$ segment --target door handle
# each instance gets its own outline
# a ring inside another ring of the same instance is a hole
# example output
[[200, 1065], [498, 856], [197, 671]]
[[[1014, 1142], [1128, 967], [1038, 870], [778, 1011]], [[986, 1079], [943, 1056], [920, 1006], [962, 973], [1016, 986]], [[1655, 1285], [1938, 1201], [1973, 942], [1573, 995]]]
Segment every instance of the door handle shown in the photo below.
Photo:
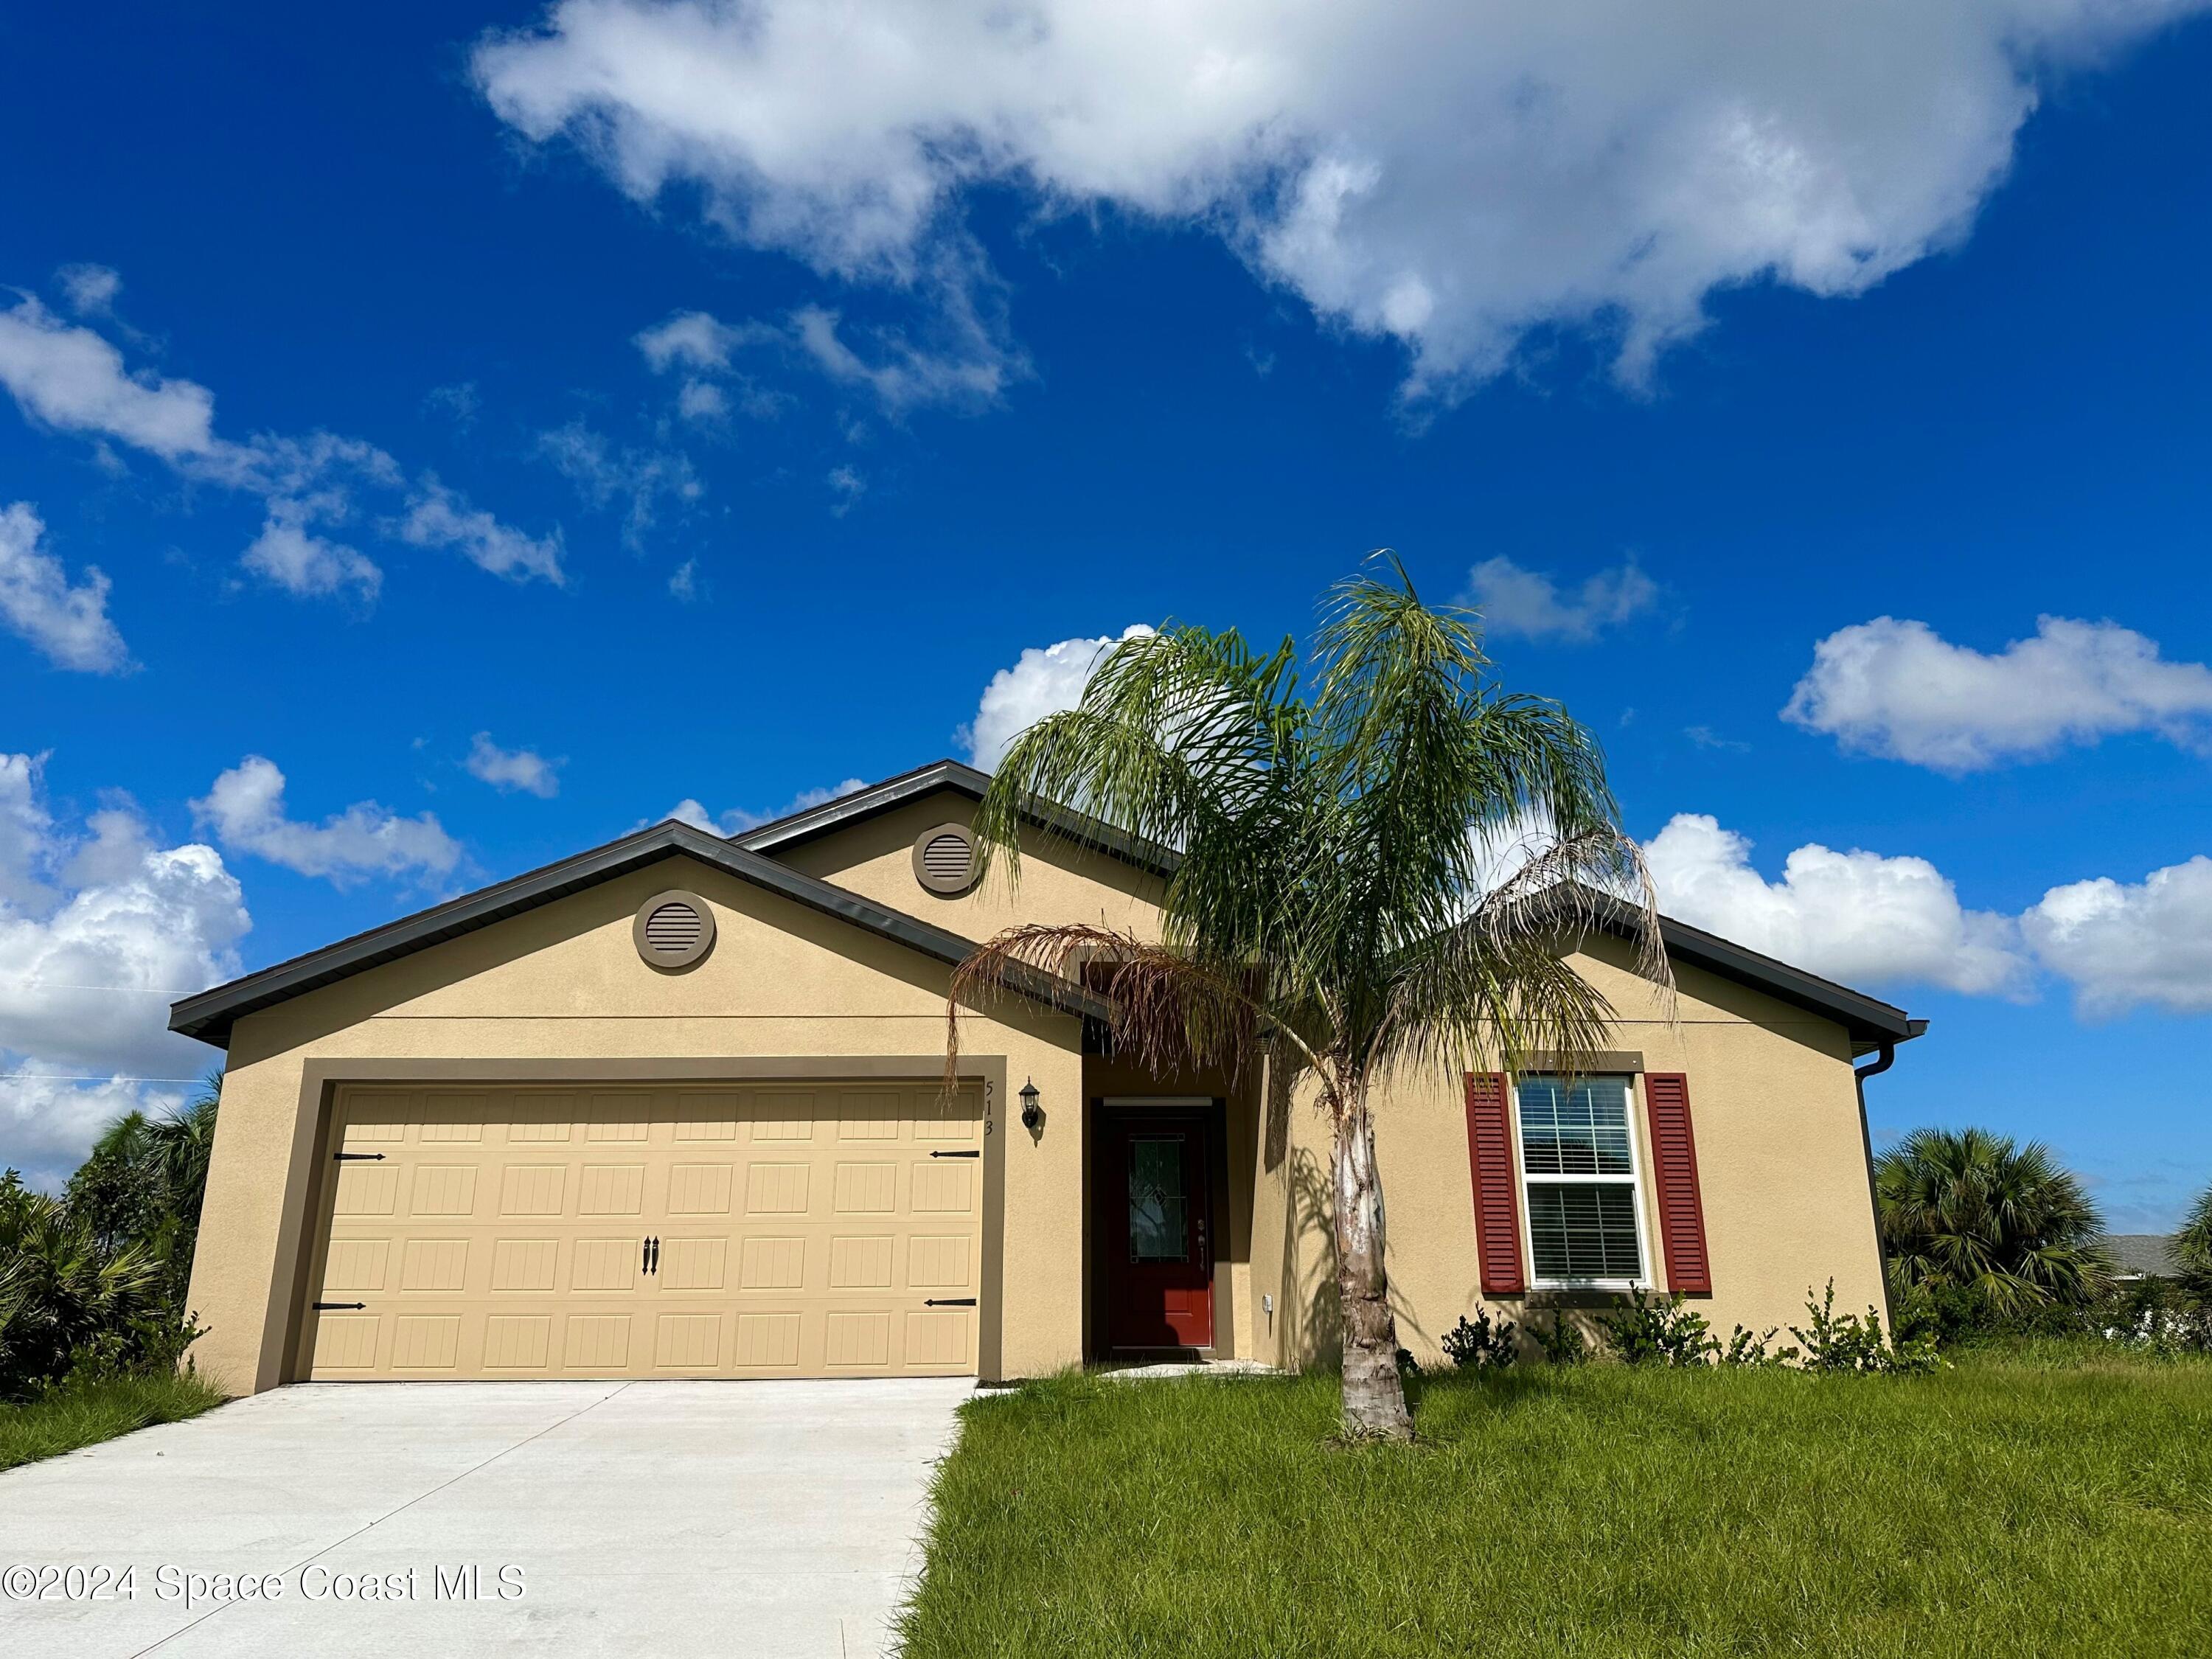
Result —
[[658, 1237], [648, 1237], [642, 1241], [641, 1272], [646, 1275], [656, 1275], [659, 1252]]
[[1203, 1272], [1211, 1272], [1211, 1260], [1208, 1244], [1206, 1220], [1200, 1217], [1196, 1223], [1196, 1234], [1200, 1269]]

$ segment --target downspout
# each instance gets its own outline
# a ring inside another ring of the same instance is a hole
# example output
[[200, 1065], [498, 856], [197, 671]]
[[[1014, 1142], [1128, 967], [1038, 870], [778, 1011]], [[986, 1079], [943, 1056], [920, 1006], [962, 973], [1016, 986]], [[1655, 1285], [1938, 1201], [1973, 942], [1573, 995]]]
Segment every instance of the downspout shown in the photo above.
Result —
[[1864, 1090], [1865, 1081], [1890, 1069], [1894, 1061], [1896, 1045], [1894, 1039], [1881, 1040], [1876, 1058], [1871, 1064], [1853, 1069], [1861, 1127], [1871, 1219], [1874, 1224], [1880, 1273], [1885, 1329], [1893, 1335], [1894, 1323], [1891, 1304], [1887, 1257], [1882, 1241], [1881, 1215]]

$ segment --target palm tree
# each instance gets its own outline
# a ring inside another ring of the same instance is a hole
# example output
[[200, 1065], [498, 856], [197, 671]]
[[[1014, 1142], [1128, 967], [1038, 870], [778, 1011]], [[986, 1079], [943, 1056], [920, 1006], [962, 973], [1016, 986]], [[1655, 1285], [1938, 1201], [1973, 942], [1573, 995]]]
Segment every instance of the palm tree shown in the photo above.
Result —
[[2011, 1139], [1984, 1130], [1927, 1128], [1914, 1130], [1877, 1159], [1875, 1175], [1882, 1239], [1893, 1282], [1907, 1298], [1923, 1301], [1948, 1293], [1963, 1295], [1972, 1307], [1997, 1319], [2015, 1316], [2036, 1307], [2085, 1301], [2109, 1285], [2110, 1269], [2102, 1253], [2103, 1218], [2081, 1182], [2039, 1141], [2016, 1146]]
[[[1018, 881], [1020, 825], [1050, 805], [1074, 805], [1121, 834], [1177, 851], [1157, 941], [1095, 926], [1024, 926], [999, 935], [961, 966], [951, 989], [954, 1047], [959, 1006], [1036, 971], [1086, 979], [1103, 996], [1116, 1048], [1154, 1066], [1241, 1065], [1264, 1051], [1309, 1087], [1333, 1127], [1334, 1247], [1342, 1318], [1343, 1420], [1353, 1437], [1409, 1437], [1386, 1270], [1385, 1221], [1372, 1119], [1377, 1085], [1393, 1072], [1510, 1065], [1540, 1049], [1575, 1060], [1601, 1047], [1613, 1010], [1563, 958], [1580, 929], [1630, 891], [1649, 972], [1666, 982], [1641, 857], [1620, 830], [1597, 742], [1554, 702], [1503, 692], [1492, 679], [1474, 613], [1424, 605], [1393, 555], [1383, 554], [1388, 579], [1361, 574], [1332, 590], [1315, 641], [1311, 699], [1300, 696], [1295, 641], [1258, 656], [1238, 634], [1180, 625], [1121, 642], [1100, 660], [1078, 707], [1030, 726], [1002, 761], [974, 822], [981, 866]], [[1492, 881], [1493, 848], [1517, 836], [1529, 856], [1508, 879]]]
[[2200, 1297], [2212, 1298], [2212, 1184], [2208, 1187], [2194, 1199], [2172, 1240], [2172, 1250], [2179, 1268], [2179, 1278], [2189, 1289]]

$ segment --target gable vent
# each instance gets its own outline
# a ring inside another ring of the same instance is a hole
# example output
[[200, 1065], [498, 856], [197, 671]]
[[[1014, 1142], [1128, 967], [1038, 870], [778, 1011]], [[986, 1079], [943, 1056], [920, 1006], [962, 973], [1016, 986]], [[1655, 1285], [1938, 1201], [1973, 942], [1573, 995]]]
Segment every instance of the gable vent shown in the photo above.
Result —
[[646, 962], [659, 968], [684, 968], [701, 959], [714, 942], [714, 927], [711, 908], [696, 895], [685, 892], [670, 892], [654, 896], [641, 906], [634, 921], [633, 938], [638, 951]]
[[925, 889], [941, 895], [954, 896], [969, 890], [975, 879], [975, 852], [973, 835], [964, 825], [944, 824], [925, 831], [915, 843], [913, 860], [916, 878]]
[[696, 943], [703, 930], [703, 922], [699, 912], [684, 902], [677, 901], [661, 904], [647, 918], [646, 934], [648, 945], [657, 952], [672, 953], [685, 951]]

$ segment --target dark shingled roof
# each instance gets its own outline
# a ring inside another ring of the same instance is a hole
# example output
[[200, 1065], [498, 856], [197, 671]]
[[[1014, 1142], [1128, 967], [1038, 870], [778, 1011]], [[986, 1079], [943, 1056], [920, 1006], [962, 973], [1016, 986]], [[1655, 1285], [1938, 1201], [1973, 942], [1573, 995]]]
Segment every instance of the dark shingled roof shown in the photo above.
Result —
[[[172, 1007], [171, 1030], [225, 1047], [235, 1019], [351, 975], [491, 924], [659, 860], [685, 855], [951, 965], [975, 950], [975, 942], [788, 867], [771, 855], [944, 789], [980, 801], [990, 778], [975, 769], [945, 759], [727, 840], [675, 819], [180, 1000]], [[1669, 960], [1705, 969], [1844, 1025], [1857, 1054], [1921, 1036], [1928, 1024], [1895, 1006], [1663, 916], [1660, 932]], [[1136, 840], [1079, 812], [1050, 806], [1031, 815], [1031, 821], [1051, 834], [1098, 849], [1156, 875], [1171, 877], [1181, 862], [1175, 852]], [[1015, 989], [1090, 1021], [1103, 1021], [1107, 1011], [1100, 998], [1041, 973], [1015, 975]], [[1601, 927], [1623, 935], [1632, 931], [1635, 912], [1621, 900], [1600, 898], [1593, 906]]]
[[2104, 1242], [2119, 1272], [2128, 1277], [2173, 1277], [2179, 1271], [2172, 1236], [2154, 1234], [2108, 1235]]

